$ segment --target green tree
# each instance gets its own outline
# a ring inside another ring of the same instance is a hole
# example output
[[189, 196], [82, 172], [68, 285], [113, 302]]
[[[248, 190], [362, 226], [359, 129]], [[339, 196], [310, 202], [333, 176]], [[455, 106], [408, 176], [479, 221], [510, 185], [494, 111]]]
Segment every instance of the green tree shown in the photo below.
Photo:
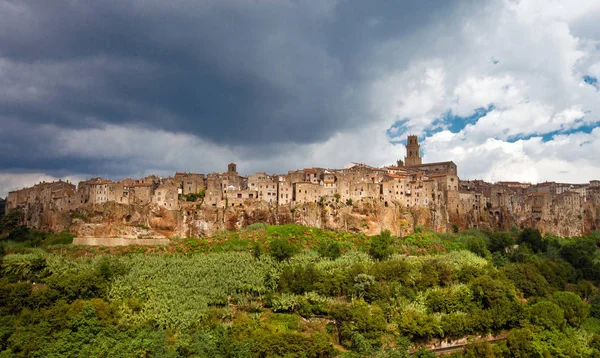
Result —
[[555, 292], [552, 296], [552, 301], [560, 307], [564, 312], [564, 317], [571, 326], [575, 327], [579, 327], [583, 321], [588, 316], [589, 312], [589, 307], [577, 294], [570, 292], [566, 292]]
[[547, 281], [539, 272], [536, 266], [531, 263], [518, 263], [504, 266], [502, 269], [507, 277], [514, 282], [515, 286], [520, 289], [526, 297], [536, 296], [539, 297], [543, 297], [550, 293], [551, 288]]
[[515, 244], [515, 240], [511, 234], [507, 232], [494, 232], [488, 234], [488, 248], [492, 253], [496, 252], [505, 253], [507, 249], [511, 248]]
[[270, 252], [272, 257], [281, 262], [282, 261], [289, 260], [297, 251], [297, 247], [291, 244], [288, 240], [281, 238], [276, 238], [271, 241], [269, 246]]
[[320, 257], [326, 258], [331, 260], [335, 260], [341, 256], [341, 248], [338, 242], [333, 241], [328, 244], [325, 242], [321, 243], [321, 244], [318, 249], [318, 253], [322, 256]]
[[565, 321], [564, 316], [564, 312], [559, 306], [552, 302], [548, 301], [541, 301], [531, 305], [528, 309], [530, 319], [532, 323], [543, 327], [550, 330], [555, 329], [561, 329], [564, 325]]
[[384, 230], [380, 235], [372, 237], [370, 241], [369, 254], [374, 260], [380, 261], [388, 259], [394, 252], [393, 247], [392, 249], [393, 239], [389, 230]]
[[539, 230], [531, 228], [526, 228], [520, 233], [519, 238], [519, 243], [526, 245], [531, 248], [532, 251], [536, 253], [543, 252], [547, 250], [548, 243], [543, 238]]
[[511, 291], [509, 286], [503, 281], [495, 279], [487, 275], [485, 275], [472, 280], [471, 287], [475, 301], [480, 303], [485, 308], [489, 308], [493, 306], [500, 305], [506, 302], [513, 300], [514, 296]]

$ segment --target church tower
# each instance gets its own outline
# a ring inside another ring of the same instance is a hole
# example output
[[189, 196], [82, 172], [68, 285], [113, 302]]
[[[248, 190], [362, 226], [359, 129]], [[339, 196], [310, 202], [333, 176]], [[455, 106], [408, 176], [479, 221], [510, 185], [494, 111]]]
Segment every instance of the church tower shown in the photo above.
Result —
[[422, 164], [422, 159], [420, 155], [420, 145], [418, 142], [418, 137], [415, 135], [409, 135], [408, 138], [406, 148], [406, 155], [404, 163], [405, 166], [414, 166]]

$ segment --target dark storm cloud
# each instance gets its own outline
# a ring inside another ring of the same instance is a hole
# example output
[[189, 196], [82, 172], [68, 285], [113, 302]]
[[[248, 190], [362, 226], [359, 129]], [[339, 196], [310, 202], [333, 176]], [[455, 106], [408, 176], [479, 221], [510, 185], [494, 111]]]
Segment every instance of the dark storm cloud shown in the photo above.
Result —
[[[385, 41], [409, 36], [430, 23], [443, 21], [457, 3], [445, 1], [318, 1], [305, 3], [297, 1], [90, 1], [18, 1], [0, 0], [0, 113], [3, 117], [0, 138], [5, 155], [0, 166], [7, 168], [70, 169], [84, 173], [102, 166], [102, 159], [89, 158], [84, 164], [75, 158], [55, 158], [44, 149], [56, 133], [40, 127], [49, 123], [59, 128], [78, 128], [99, 127], [105, 124], [133, 124], [145, 127], [192, 134], [214, 143], [252, 147], [272, 143], [312, 143], [325, 140], [341, 129], [348, 130], [369, 120], [365, 112], [364, 86], [376, 46]], [[390, 60], [398, 67], [411, 56], [408, 48], [406, 54]], [[27, 138], [16, 140], [15, 133], [27, 133]]]

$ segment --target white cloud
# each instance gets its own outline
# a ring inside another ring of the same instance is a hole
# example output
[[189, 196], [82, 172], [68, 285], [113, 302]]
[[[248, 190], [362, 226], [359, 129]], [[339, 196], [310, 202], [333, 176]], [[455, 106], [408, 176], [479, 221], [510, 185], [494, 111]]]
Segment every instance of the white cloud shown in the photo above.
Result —
[[[600, 103], [598, 93], [592, 86], [582, 84], [582, 77], [587, 74], [595, 75], [600, 72], [598, 38], [594, 38], [594, 33], [579, 28], [576, 37], [570, 29], [582, 18], [592, 13], [600, 14], [600, 2], [580, 1], [573, 2], [524, 0], [514, 1], [493, 1], [483, 11], [448, 33], [432, 32], [420, 38], [430, 46], [416, 54], [408, 70], [392, 73], [373, 83], [372, 102], [387, 121], [407, 118], [406, 131], [424, 134], [426, 129], [433, 130], [432, 122], [448, 111], [463, 117], [473, 114], [475, 109], [493, 104], [495, 108], [474, 124], [468, 125], [457, 134], [444, 130], [427, 138], [423, 146], [426, 161], [455, 160], [463, 177], [491, 180], [520, 180], [536, 182], [542, 180], [565, 180], [579, 182], [600, 177], [600, 162], [589, 153], [600, 152], [598, 129], [591, 133], [570, 133], [578, 128], [600, 121]], [[543, 143], [541, 135], [555, 131], [566, 133]], [[392, 53], [399, 43], [385, 44], [382, 51]], [[438, 81], [430, 82], [427, 73], [439, 73]], [[521, 137], [530, 139], [512, 142]]]

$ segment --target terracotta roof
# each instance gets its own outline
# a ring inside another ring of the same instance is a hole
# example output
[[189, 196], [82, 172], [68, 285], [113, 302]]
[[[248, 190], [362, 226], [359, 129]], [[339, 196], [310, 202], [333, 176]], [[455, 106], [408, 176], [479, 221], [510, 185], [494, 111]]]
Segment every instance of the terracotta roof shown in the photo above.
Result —
[[306, 168], [303, 170], [307, 173], [315, 173], [315, 174], [319, 172], [315, 169], [313, 168]]

